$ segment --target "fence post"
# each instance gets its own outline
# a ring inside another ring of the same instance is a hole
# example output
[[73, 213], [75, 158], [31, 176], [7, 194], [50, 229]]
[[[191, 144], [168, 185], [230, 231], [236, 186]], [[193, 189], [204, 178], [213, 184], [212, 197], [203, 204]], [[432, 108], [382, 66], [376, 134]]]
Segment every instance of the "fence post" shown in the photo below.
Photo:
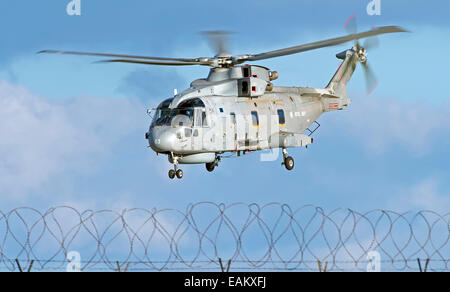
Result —
[[[19, 272], [24, 272], [22, 267], [21, 266], [20, 261], [17, 259], [15, 259], [15, 261], [19, 270]], [[31, 272], [32, 267], [34, 263], [34, 260], [31, 260], [29, 265], [27, 269], [27, 272]]]
[[127, 272], [130, 265], [130, 262], [128, 262], [123, 272]]
[[430, 263], [430, 259], [426, 259], [425, 262], [425, 269], [422, 270], [422, 264], [420, 262], [420, 258], [417, 258], [417, 262], [419, 265], [419, 271], [422, 273], [426, 273], [428, 269], [428, 264]]
[[226, 272], [229, 272], [231, 264], [231, 260], [232, 259], [228, 260]]
[[428, 268], [428, 267], [430, 260], [428, 257], [426, 260], [424, 271], [425, 272], [427, 272]]
[[226, 270], [225, 267], [224, 268], [222, 260], [220, 257], [218, 260], [220, 265], [221, 271], [222, 272], [229, 272], [231, 264], [231, 260], [232, 259], [228, 260]]
[[317, 260], [318, 264], [319, 272], [327, 272], [327, 270], [328, 262], [325, 262], [325, 265], [323, 271], [322, 268], [322, 264], [320, 260]]
[[18, 259], [15, 259], [17, 266], [19, 270], [19, 272], [23, 272], [23, 270]]
[[219, 260], [220, 268], [221, 268], [221, 272], [224, 272], [224, 267], [223, 266], [222, 259], [221, 258], [217, 259]]
[[130, 262], [127, 263], [124, 270], [122, 271], [121, 268], [119, 261], [116, 261], [117, 269], [117, 271], [120, 273], [121, 272], [127, 272], [130, 265]]
[[430, 261], [430, 260], [428, 257], [426, 260], [424, 269], [422, 269], [421, 261], [420, 258], [417, 258], [419, 269], [420, 272], [427, 272], [429, 263]]
[[31, 260], [29, 267], [28, 266], [27, 272], [31, 272], [32, 267], [34, 263], [34, 260]]

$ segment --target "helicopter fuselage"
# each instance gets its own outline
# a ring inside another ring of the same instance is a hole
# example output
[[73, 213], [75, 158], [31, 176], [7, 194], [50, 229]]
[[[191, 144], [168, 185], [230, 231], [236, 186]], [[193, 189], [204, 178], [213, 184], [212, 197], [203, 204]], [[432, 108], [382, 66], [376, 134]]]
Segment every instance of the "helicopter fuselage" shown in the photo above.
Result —
[[344, 109], [350, 100], [332, 95], [329, 88], [275, 87], [269, 82], [278, 74], [260, 66], [242, 66], [232, 68], [215, 68], [207, 78], [194, 81], [189, 89], [161, 103], [154, 114], [154, 119], [146, 136], [150, 146], [155, 152], [167, 154], [171, 163], [184, 164], [214, 163], [220, 155], [226, 152], [244, 152], [280, 148], [303, 147], [313, 143], [313, 138], [304, 133], [325, 111]]

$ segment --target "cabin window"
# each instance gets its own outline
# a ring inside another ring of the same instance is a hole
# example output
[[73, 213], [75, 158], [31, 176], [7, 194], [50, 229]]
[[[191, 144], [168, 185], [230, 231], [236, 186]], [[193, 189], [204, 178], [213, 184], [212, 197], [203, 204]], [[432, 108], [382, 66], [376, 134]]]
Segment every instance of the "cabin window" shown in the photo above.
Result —
[[190, 128], [185, 128], [185, 137], [187, 138], [191, 137], [192, 133], [192, 129]]
[[248, 81], [243, 81], [242, 84], [242, 93], [244, 94], [248, 94], [249, 92], [249, 88]]
[[194, 126], [197, 127], [202, 127], [202, 115], [203, 109], [197, 108], [195, 109], [194, 120]]
[[277, 111], [278, 115], [279, 123], [280, 126], [284, 126], [286, 122], [285, 117], [284, 110], [280, 109], [278, 110]]
[[252, 119], [252, 123], [254, 127], [259, 127], [259, 120], [257, 111], [252, 111], [251, 113]]
[[184, 108], [196, 108], [198, 107], [205, 108], [205, 105], [201, 99], [197, 98], [191, 98], [193, 99], [188, 99], [181, 102], [181, 103], [176, 107], [181, 109]]
[[171, 125], [174, 127], [183, 127], [181, 126], [191, 127], [193, 126], [193, 122], [194, 110], [192, 109], [176, 109], [178, 108], [171, 110], [170, 115], [170, 116], [167, 120], [167, 125]]
[[236, 125], [236, 117], [235, 113], [230, 113], [231, 121], [232, 124]]
[[202, 112], [202, 127], [208, 127], [208, 123], [206, 115], [206, 112]]

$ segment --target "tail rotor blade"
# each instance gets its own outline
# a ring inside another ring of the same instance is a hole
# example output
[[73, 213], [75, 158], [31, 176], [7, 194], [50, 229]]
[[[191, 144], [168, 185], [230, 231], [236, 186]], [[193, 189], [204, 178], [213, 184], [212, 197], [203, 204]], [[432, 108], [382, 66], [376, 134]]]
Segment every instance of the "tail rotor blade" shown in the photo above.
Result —
[[371, 68], [367, 62], [362, 63], [362, 64], [365, 76], [367, 92], [368, 96], [369, 95], [373, 92], [376, 87], [377, 87], [378, 83], [377, 79]]
[[380, 45], [379, 39], [376, 37], [372, 37], [365, 39], [363, 43], [363, 47], [367, 50], [371, 50], [379, 47]]
[[357, 29], [356, 14], [353, 14], [347, 19], [344, 25], [344, 27], [348, 34], [355, 34], [357, 33]]

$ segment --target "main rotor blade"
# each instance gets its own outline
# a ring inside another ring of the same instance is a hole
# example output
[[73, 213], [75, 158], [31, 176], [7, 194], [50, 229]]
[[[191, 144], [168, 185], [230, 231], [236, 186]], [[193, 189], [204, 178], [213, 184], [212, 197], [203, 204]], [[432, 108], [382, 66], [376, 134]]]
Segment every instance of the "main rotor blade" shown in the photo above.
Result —
[[356, 40], [382, 34], [401, 32], [407, 32], [406, 30], [400, 27], [394, 26], [384, 26], [366, 32], [358, 33], [336, 38], [321, 41], [297, 46], [282, 49], [254, 55], [245, 55], [238, 57], [239, 62], [242, 63], [248, 61], [253, 61], [266, 59], [288, 55], [299, 53], [325, 47], [333, 46], [348, 42], [352, 40]]
[[37, 53], [40, 54], [44, 54], [42, 53], [51, 54], [63, 54], [74, 55], [89, 56], [106, 57], [135, 59], [152, 60], [170, 61], [187, 62], [196, 62], [196, 59], [178, 58], [153, 57], [145, 56], [124, 55], [120, 54], [97, 53], [87, 52], [64, 51], [50, 50], [44, 50]]
[[146, 61], [142, 60], [124, 59], [113, 59], [109, 60], [103, 60], [96, 62], [99, 63], [132, 63], [137, 64], [152, 65], [156, 65], [177, 66], [184, 66], [197, 65], [210, 66], [212, 65], [208, 62], [199, 62], [201, 61], [193, 62], [179, 62], [159, 61]]

